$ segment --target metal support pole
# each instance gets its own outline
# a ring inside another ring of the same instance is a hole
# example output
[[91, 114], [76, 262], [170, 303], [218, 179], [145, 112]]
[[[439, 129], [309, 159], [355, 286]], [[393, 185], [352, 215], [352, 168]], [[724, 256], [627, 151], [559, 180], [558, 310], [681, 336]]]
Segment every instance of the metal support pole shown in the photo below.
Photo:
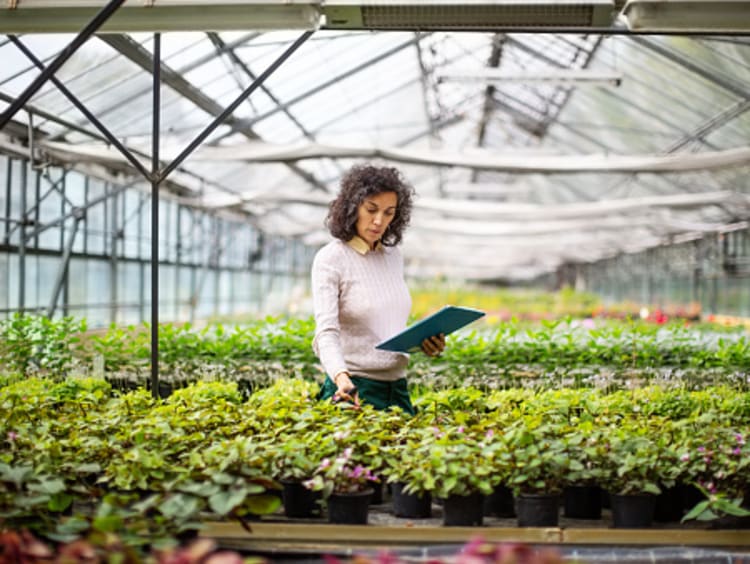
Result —
[[109, 18], [126, 0], [111, 0], [71, 42], [67, 45], [50, 65], [15, 99], [0, 117], [0, 131], [12, 118], [31, 98], [44, 84], [47, 80], [55, 74], [63, 65]]
[[19, 262], [18, 307], [21, 312], [25, 311], [26, 285], [26, 244], [25, 235], [26, 231], [27, 183], [28, 182], [27, 173], [28, 167], [24, 166], [21, 168], [20, 199], [21, 214], [20, 215], [21, 221], [17, 224], [20, 231], [19, 250], [19, 254], [18, 258]]
[[[110, 312], [110, 323], [114, 325], [117, 321], [119, 294], [119, 281], [118, 276], [119, 272], [118, 265], [118, 252], [121, 235], [120, 227], [118, 223], [118, 195], [112, 198], [112, 208], [111, 212], [112, 220], [112, 226], [110, 232], [111, 236], [110, 241], [110, 278], [111, 298], [113, 307]], [[109, 187], [107, 183], [104, 190], [108, 191]], [[105, 227], [105, 233], [107, 232]]]
[[175, 254], [174, 285], [176, 298], [174, 304], [173, 316], [178, 320], [180, 316], [180, 307], [181, 303], [180, 298], [180, 291], [181, 287], [180, 282], [180, 278], [182, 255], [182, 235], [181, 231], [183, 207], [182, 205], [178, 203], [176, 209], [176, 226], [175, 230], [176, 236]]
[[80, 223], [84, 216], [83, 212], [79, 207], [73, 226], [73, 230], [67, 243], [62, 257], [53, 288], [52, 296], [50, 302], [47, 312], [47, 317], [52, 318], [55, 312], [60, 293], [63, 287], [68, 268], [73, 247]]
[[159, 188], [162, 178], [159, 174], [160, 116], [161, 44], [161, 37], [160, 33], [154, 33], [153, 67], [153, 110], [152, 133], [151, 218], [151, 391], [154, 398], [159, 398], [159, 372], [158, 361], [159, 351], [158, 344], [159, 322]]

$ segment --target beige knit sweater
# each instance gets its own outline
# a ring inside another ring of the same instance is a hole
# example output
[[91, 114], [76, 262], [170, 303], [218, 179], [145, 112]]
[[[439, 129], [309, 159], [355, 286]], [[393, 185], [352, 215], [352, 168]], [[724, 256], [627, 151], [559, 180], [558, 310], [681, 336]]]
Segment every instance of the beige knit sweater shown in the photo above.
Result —
[[409, 355], [374, 349], [375, 345], [405, 328], [411, 307], [411, 298], [403, 275], [403, 259], [398, 247], [381, 247], [369, 252], [364, 241], [356, 237], [348, 243], [337, 239], [332, 241], [318, 251], [312, 265], [312, 283], [313, 305], [316, 326], [313, 348], [330, 379], [343, 370], [348, 370], [352, 375], [387, 381], [404, 378]]

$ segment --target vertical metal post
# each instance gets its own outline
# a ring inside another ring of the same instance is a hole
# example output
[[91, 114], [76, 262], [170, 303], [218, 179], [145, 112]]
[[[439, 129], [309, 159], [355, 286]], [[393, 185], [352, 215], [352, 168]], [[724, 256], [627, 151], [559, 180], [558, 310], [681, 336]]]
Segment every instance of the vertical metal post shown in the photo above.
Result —
[[[120, 225], [118, 221], [118, 200], [120, 196], [119, 194], [112, 197], [112, 220], [110, 244], [110, 281], [112, 305], [110, 313], [110, 323], [115, 324], [117, 321], [119, 308], [118, 305], [119, 296], [118, 249], [118, 242], [120, 239]], [[109, 190], [108, 182], [105, 186], [105, 191]], [[105, 203], [105, 222], [106, 220], [106, 201]], [[105, 234], [107, 230], [105, 226]]]
[[[11, 186], [13, 175], [13, 160], [8, 156], [0, 156], [0, 157], [6, 161], [6, 168], [7, 172], [4, 189], [5, 193], [5, 206], [3, 212], [3, 218], [9, 220], [11, 216]], [[9, 244], [10, 224], [7, 220], [2, 222], [3, 240], [4, 244]]]
[[181, 317], [180, 313], [181, 301], [180, 297], [181, 293], [180, 277], [182, 257], [182, 239], [181, 235], [182, 215], [183, 209], [182, 205], [178, 203], [176, 206], [176, 219], [175, 232], [176, 236], [175, 251], [175, 264], [174, 279], [175, 297], [173, 314], [175, 319], [179, 319]]
[[[77, 235], [79, 224], [79, 213], [83, 210], [78, 210], [72, 207], [71, 212], [73, 214], [74, 222], [73, 231], [68, 247], [65, 247], [64, 242], [65, 231], [64, 222], [60, 225], [61, 235], [61, 247], [66, 249], [63, 261], [63, 269], [60, 271], [63, 277], [61, 281], [62, 285], [62, 293], [63, 297], [62, 304], [63, 316], [67, 316], [69, 311], [69, 300], [70, 296], [69, 287], [69, 264], [74, 242]], [[67, 183], [65, 181], [60, 185], [59, 190], [61, 197], [61, 216], [65, 214], [66, 204], [69, 201], [66, 196], [66, 189]], [[50, 310], [49, 317], [51, 318], [55, 310]]]
[[158, 345], [159, 323], [159, 187], [161, 182], [159, 177], [160, 113], [161, 37], [160, 33], [154, 33], [153, 69], [152, 145], [151, 210], [151, 391], [154, 398], [159, 398], [159, 369], [158, 364], [159, 352]]
[[210, 261], [212, 270], [213, 270], [214, 302], [213, 306], [214, 316], [218, 316], [220, 311], [221, 304], [220, 295], [220, 276], [219, 261], [220, 261], [222, 245], [221, 246], [222, 236], [222, 223], [218, 217], [214, 217], [215, 232], [216, 250], [214, 255], [214, 259]]
[[190, 306], [189, 318], [190, 324], [194, 323], [196, 316], [196, 308], [199, 297], [197, 294], [197, 276], [195, 262], [195, 252], [196, 244], [195, 240], [196, 224], [196, 213], [195, 209], [190, 209], [191, 223], [191, 227], [190, 231], [191, 235], [190, 260], [190, 287], [189, 308]]
[[19, 232], [20, 236], [19, 247], [19, 266], [18, 305], [20, 312], [24, 312], [25, 308], [26, 280], [26, 220], [28, 169], [23, 160], [21, 161], [20, 188], [20, 215]]

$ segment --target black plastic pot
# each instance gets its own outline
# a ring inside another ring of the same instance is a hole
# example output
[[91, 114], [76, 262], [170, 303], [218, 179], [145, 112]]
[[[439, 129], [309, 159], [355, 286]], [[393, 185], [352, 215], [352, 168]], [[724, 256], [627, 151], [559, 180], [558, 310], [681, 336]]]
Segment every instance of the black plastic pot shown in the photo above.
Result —
[[481, 526], [483, 522], [484, 505], [483, 500], [484, 496], [481, 493], [477, 492], [465, 496], [459, 495], [450, 495], [443, 500], [443, 526]]
[[328, 520], [330, 523], [343, 524], [367, 524], [370, 500], [373, 493], [373, 489], [368, 489], [361, 492], [342, 494], [331, 494], [328, 499]]
[[404, 483], [394, 483], [392, 486], [392, 498], [394, 515], [407, 518], [429, 518], [432, 514], [432, 501], [431, 494], [427, 492], [421, 495], [403, 493]]
[[516, 498], [516, 505], [517, 523], [519, 527], [558, 527], [559, 519], [560, 494], [527, 494], [521, 493]]
[[508, 518], [515, 517], [514, 498], [511, 488], [499, 484], [492, 493], [484, 498], [484, 515], [502, 517]]
[[705, 499], [704, 495], [694, 484], [682, 484], [678, 486], [681, 492], [682, 506], [685, 513], [689, 512], [696, 505]]
[[611, 499], [613, 526], [615, 528], [649, 528], [653, 523], [656, 496], [649, 494], [637, 494], [627, 495], [611, 494]]
[[370, 483], [373, 493], [370, 499], [370, 505], [378, 505], [384, 503], [384, 486], [382, 476], [379, 481]]
[[683, 501], [684, 497], [681, 486], [675, 486], [670, 488], [662, 488], [662, 493], [655, 497], [654, 518], [654, 522], [680, 522], [684, 513], [684, 505]]
[[564, 516], [568, 518], [597, 520], [601, 518], [602, 500], [602, 492], [601, 488], [597, 486], [584, 485], [582, 486], [567, 486], [563, 492], [563, 496]]
[[321, 516], [321, 506], [319, 502], [322, 497], [321, 492], [309, 490], [301, 482], [291, 480], [287, 481], [283, 480], [281, 482], [283, 486], [282, 495], [282, 499], [285, 516], [292, 518], [308, 518]]

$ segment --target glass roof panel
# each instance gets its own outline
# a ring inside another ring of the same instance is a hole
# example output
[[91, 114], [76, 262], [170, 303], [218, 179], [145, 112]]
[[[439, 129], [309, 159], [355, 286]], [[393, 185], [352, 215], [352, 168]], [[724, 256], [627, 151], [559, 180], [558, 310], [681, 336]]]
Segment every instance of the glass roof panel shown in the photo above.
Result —
[[[227, 124], [221, 125], [208, 137], [209, 144], [242, 148], [254, 140], [276, 145], [316, 143], [337, 147], [392, 148], [463, 156], [478, 154], [497, 159], [524, 155], [584, 157], [630, 155], [656, 158], [747, 147], [750, 134], [750, 41], [743, 37], [697, 37], [627, 35], [442, 32], [427, 33], [318, 31], [237, 108]], [[715, 170], [674, 173], [630, 172], [518, 173], [453, 166], [407, 164], [394, 162], [417, 188], [420, 198], [446, 198], [513, 204], [557, 205], [730, 190], [747, 194], [748, 165]], [[246, 32], [162, 34], [161, 52], [166, 75], [161, 90], [161, 144], [170, 155], [187, 145], [297, 38], [300, 32]], [[133, 149], [150, 150], [152, 117], [151, 60], [154, 42], [154, 35], [106, 36], [90, 39], [56, 74], [113, 134]], [[243, 195], [249, 220], [280, 233], [321, 234], [321, 206], [252, 201], [262, 193], [333, 191], [340, 175], [360, 158], [304, 158], [284, 163], [185, 160], [179, 172], [191, 172], [190, 186], [203, 193], [205, 205], [215, 204], [229, 192]], [[51, 82], [34, 95], [30, 103], [50, 115], [34, 117], [34, 125], [52, 141], [86, 145], [102, 136]], [[500, 239], [486, 250], [522, 267], [560, 264], [571, 244], [558, 244], [553, 236], [529, 235]], [[622, 74], [620, 86], [450, 79], [450, 74], [480, 73], [490, 67], [501, 72], [548, 73], [568, 69]], [[8, 38], [0, 38], [0, 109], [21, 93], [40, 73]], [[679, 221], [719, 222], [748, 217], [744, 207], [710, 205], [702, 209], [670, 210]], [[71, 40], [72, 35], [28, 35], [20, 40], [48, 65]], [[593, 258], [622, 250], [622, 234], [609, 229], [579, 253]], [[628, 234], [634, 246], [661, 241], [662, 226], [636, 226], [638, 214], [622, 214], [635, 222]], [[455, 234], [437, 237], [454, 251], [472, 237]], [[416, 248], [404, 246], [412, 265], [426, 264]], [[435, 239], [435, 232], [414, 230], [412, 241]], [[418, 217], [456, 219], [424, 209]], [[502, 225], [500, 220], [475, 222], [476, 227]], [[14, 120], [25, 125], [28, 113], [20, 112]]]

